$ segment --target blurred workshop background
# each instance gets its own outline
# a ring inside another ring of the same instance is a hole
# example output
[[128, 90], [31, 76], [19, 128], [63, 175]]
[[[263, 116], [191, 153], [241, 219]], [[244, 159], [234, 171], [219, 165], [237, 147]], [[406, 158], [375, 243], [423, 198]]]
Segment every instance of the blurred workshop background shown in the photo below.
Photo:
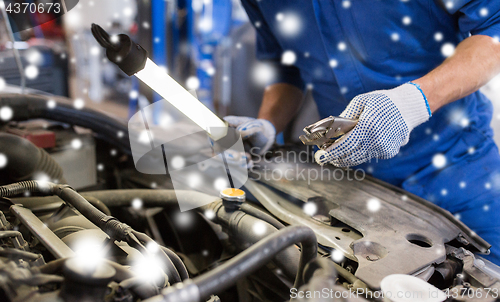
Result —
[[[113, 34], [126, 33], [149, 51], [150, 58], [167, 70], [169, 74], [188, 89], [194, 91], [201, 101], [220, 116], [231, 115], [256, 116], [264, 88], [273, 78], [273, 68], [255, 60], [255, 33], [239, 0], [80, 0], [74, 8], [62, 17], [32, 29], [16, 32], [12, 36], [3, 16], [0, 26], [0, 92], [18, 91], [24, 80], [27, 88], [68, 97], [80, 105], [95, 108], [115, 117], [126, 120], [141, 108], [159, 99], [151, 90], [139, 83], [136, 78], [127, 76], [105, 58], [104, 52], [92, 36], [90, 29], [91, 23], [97, 23]], [[289, 129], [279, 136], [278, 142], [296, 141], [303, 127], [317, 120], [318, 116], [310, 93], [306, 93], [303, 109]], [[496, 109], [492, 124], [495, 130], [497, 143], [500, 143], [500, 77], [496, 77], [482, 89], [490, 98]], [[34, 12], [31, 17], [39, 23], [52, 17]], [[14, 48], [19, 52], [20, 62], [16, 58]]]

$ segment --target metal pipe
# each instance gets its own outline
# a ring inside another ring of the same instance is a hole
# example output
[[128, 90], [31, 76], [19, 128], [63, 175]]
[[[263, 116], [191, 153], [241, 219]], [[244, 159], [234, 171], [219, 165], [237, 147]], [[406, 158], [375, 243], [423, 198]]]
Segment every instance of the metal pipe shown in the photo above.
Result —
[[26, 226], [33, 235], [57, 258], [63, 258], [72, 257], [76, 254], [59, 238], [37, 217], [29, 210], [22, 207], [18, 205], [14, 205], [10, 207], [10, 211], [17, 217], [22, 224]]
[[301, 226], [292, 226], [283, 229], [267, 237], [231, 259], [207, 273], [193, 279], [165, 289], [162, 294], [147, 300], [147, 302], [186, 302], [201, 301], [212, 294], [221, 292], [233, 285], [240, 279], [250, 274], [268, 263], [279, 252], [290, 246], [300, 242], [302, 246], [301, 258], [296, 280], [294, 287], [298, 288], [303, 284], [302, 275], [306, 264], [317, 257], [317, 243], [315, 234], [310, 228]]

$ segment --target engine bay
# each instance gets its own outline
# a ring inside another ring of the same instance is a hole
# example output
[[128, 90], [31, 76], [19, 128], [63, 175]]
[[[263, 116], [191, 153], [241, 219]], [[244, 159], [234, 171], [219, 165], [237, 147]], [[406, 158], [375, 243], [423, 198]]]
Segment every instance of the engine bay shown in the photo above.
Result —
[[[6, 159], [0, 170], [0, 301], [306, 301], [383, 301], [388, 292], [407, 289], [417, 294], [424, 290], [430, 296], [404, 297], [409, 301], [497, 301], [500, 287], [500, 268], [480, 256], [488, 253], [490, 245], [448, 212], [425, 200], [368, 176], [358, 179], [355, 171], [344, 171], [315, 165], [312, 160], [301, 163], [282, 155], [294, 147], [276, 147], [273, 156], [265, 159], [265, 170], [256, 163], [242, 190], [232, 189], [218, 196], [208, 196], [195, 190], [174, 190], [169, 175], [145, 175], [136, 170], [131, 155], [127, 125], [93, 109], [75, 109], [67, 99], [33, 95], [5, 94], [0, 97], [0, 107], [7, 106], [13, 109], [14, 114], [11, 120], [0, 125], [0, 152]], [[210, 200], [209, 204], [187, 211], [179, 211], [178, 198], [189, 201]], [[273, 178], [275, 171], [295, 177]]]

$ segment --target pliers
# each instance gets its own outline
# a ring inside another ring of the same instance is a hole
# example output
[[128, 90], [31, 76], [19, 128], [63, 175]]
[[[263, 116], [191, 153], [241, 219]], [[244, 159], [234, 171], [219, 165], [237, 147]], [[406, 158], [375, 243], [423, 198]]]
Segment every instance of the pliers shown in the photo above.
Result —
[[305, 135], [302, 135], [298, 138], [306, 145], [317, 145], [320, 149], [324, 150], [334, 143], [336, 139], [344, 135], [353, 129], [356, 125], [358, 121], [354, 119], [351, 119], [331, 116], [326, 118], [304, 128]]

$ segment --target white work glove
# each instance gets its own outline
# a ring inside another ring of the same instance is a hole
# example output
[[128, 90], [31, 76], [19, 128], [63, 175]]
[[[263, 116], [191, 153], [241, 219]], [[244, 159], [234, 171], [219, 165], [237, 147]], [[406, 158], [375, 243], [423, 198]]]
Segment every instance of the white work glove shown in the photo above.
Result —
[[407, 83], [390, 90], [380, 90], [356, 96], [349, 104], [339, 117], [358, 119], [358, 123], [353, 130], [339, 139], [325, 150], [319, 150], [315, 155], [315, 160], [320, 164], [330, 163], [339, 167], [348, 167], [355, 166], [368, 161], [373, 158], [382, 159], [388, 159], [394, 157], [404, 145], [408, 143], [410, 133], [414, 128], [428, 120], [431, 115], [427, 100], [425, 96], [418, 85], [411, 83]]
[[257, 119], [249, 117], [227, 116], [223, 119], [228, 122], [229, 126], [235, 127], [239, 131], [241, 135], [243, 140], [249, 142], [252, 148], [251, 153], [261, 155], [268, 151], [273, 144], [275, 140], [276, 132], [274, 125], [270, 122], [264, 119]]

